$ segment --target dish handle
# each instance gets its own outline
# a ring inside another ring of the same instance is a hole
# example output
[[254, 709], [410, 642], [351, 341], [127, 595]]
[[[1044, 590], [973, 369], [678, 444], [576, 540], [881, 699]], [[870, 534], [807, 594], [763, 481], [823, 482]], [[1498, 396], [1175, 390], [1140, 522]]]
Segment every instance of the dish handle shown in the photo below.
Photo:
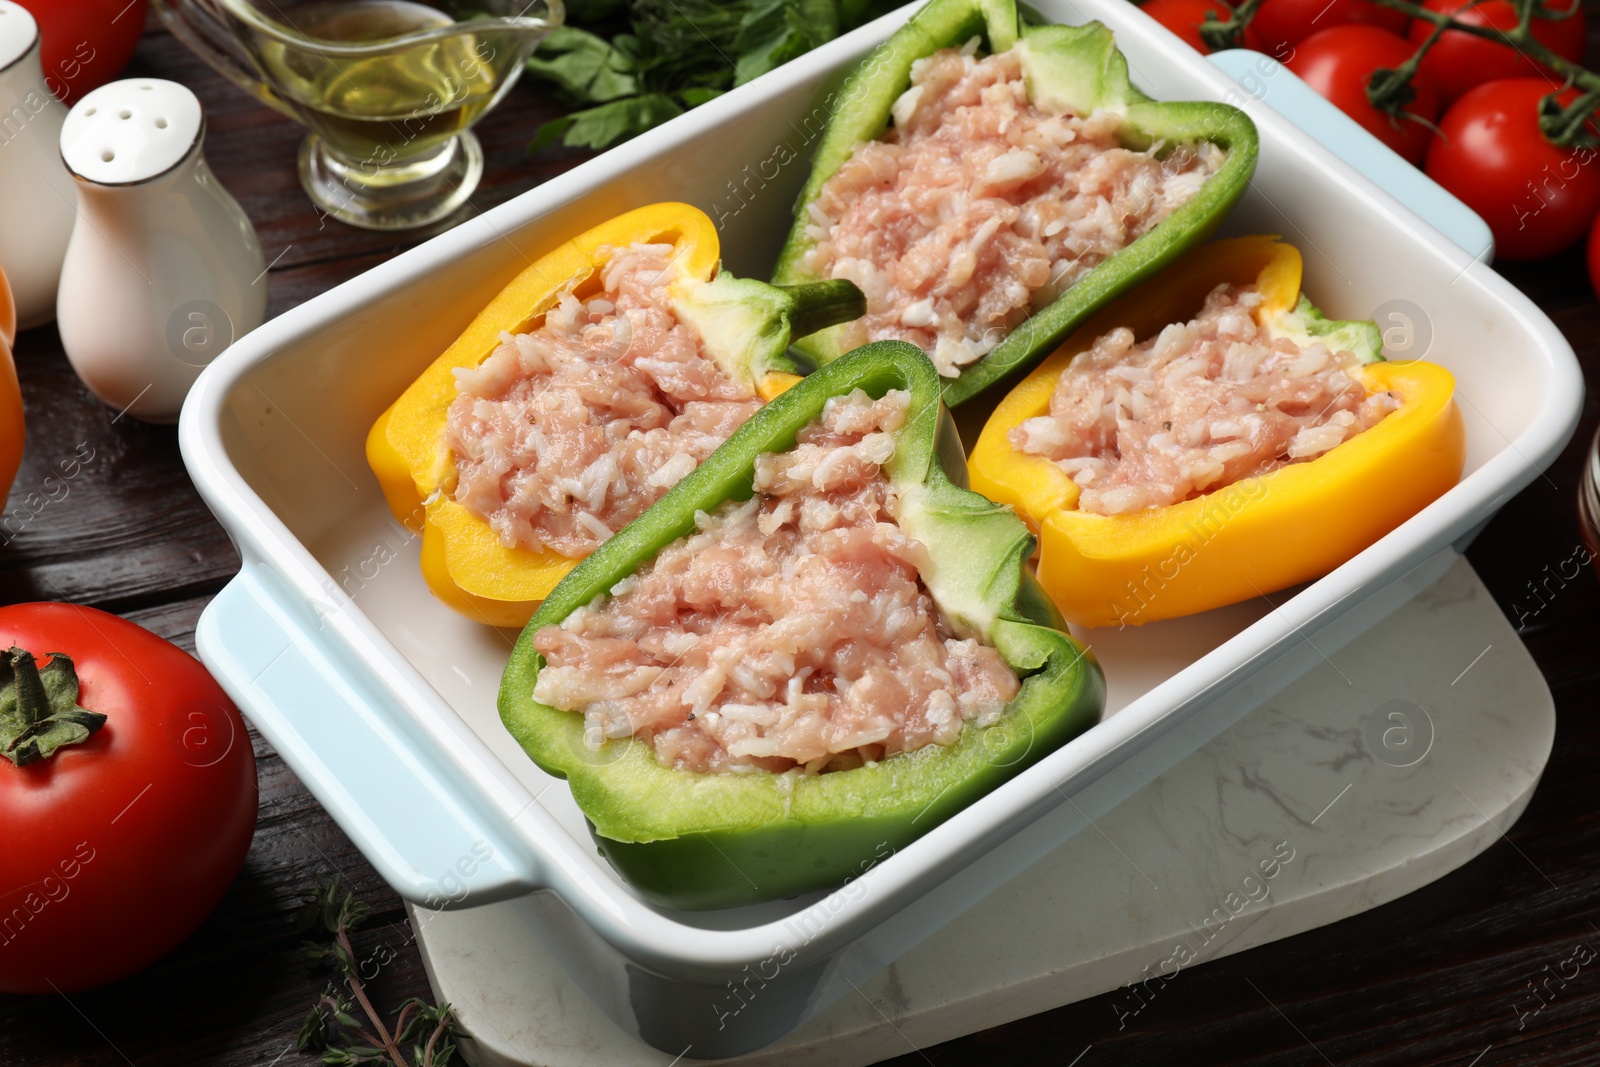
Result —
[[1264, 103], [1361, 173], [1472, 256], [1488, 264], [1494, 256], [1493, 236], [1486, 222], [1469, 207], [1366, 130], [1275, 59], [1262, 53], [1246, 49], [1231, 49], [1207, 56], [1210, 62], [1234, 79], [1242, 89], [1241, 99], [1225, 93], [1224, 102], [1247, 109], [1252, 102]]
[[467, 908], [523, 895], [539, 887], [531, 858], [498, 825], [505, 825], [481, 790], [430, 742], [403, 729], [409, 715], [382, 712], [384, 687], [359, 667], [333, 659], [326, 636], [314, 632], [326, 622], [313, 617], [264, 565], [249, 562], [203, 611], [195, 635], [200, 656], [225, 690], [384, 878], [404, 899], [431, 909]]

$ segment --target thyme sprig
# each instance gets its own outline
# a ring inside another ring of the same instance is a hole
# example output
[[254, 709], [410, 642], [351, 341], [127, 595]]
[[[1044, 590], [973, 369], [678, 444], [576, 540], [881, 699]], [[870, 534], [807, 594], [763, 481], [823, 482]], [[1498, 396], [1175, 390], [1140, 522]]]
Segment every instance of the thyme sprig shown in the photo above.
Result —
[[[301, 953], [310, 965], [331, 967], [334, 974], [302, 1026], [297, 1039], [298, 1049], [319, 1052], [321, 1062], [329, 1067], [361, 1067], [366, 1064], [393, 1067], [446, 1067], [456, 1054], [456, 1022], [449, 1004], [433, 1005], [417, 997], [407, 999], [396, 1012], [393, 1024], [387, 1025], [365, 991], [350, 934], [366, 920], [370, 909], [343, 886], [338, 875], [324, 883], [320, 878], [303, 892], [305, 900], [296, 918], [301, 933], [319, 932], [332, 938], [331, 942], [304, 940]], [[403, 1050], [410, 1045], [409, 1059]]]

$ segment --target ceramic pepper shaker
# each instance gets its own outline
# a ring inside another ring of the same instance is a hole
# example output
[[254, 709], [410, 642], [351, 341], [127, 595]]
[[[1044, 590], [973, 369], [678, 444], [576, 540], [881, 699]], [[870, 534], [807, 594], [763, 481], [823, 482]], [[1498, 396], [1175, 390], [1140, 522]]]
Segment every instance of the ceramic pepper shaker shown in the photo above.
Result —
[[26, 9], [8, 0], [0, 0], [0, 263], [11, 282], [20, 329], [47, 323], [55, 314], [57, 284], [75, 215], [75, 192], [59, 156], [58, 143], [66, 109], [47, 89], [40, 61], [40, 37], [36, 21]]
[[148, 422], [175, 422], [187, 391], [204, 367], [235, 339], [262, 323], [266, 306], [266, 270], [259, 242], [245, 213], [212, 174], [202, 155], [204, 121], [200, 103], [186, 87], [161, 79], [135, 78], [104, 85], [81, 98], [69, 112], [61, 132], [61, 155], [78, 188], [79, 212], [63, 267], [57, 303], [58, 324], [66, 354], [79, 375], [102, 402]]

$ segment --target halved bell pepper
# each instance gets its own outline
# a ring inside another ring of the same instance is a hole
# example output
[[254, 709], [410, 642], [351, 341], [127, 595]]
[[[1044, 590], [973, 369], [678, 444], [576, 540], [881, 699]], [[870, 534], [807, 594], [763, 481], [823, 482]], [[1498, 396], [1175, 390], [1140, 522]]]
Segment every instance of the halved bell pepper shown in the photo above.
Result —
[[[1035, 540], [1012, 512], [966, 489], [963, 451], [939, 396], [939, 376], [928, 359], [911, 344], [890, 340], [862, 347], [806, 378], [762, 409], [669, 493], [577, 567], [546, 600], [515, 646], [502, 680], [498, 703], [504, 724], [540, 767], [567, 780], [608, 861], [648, 899], [677, 908], [713, 908], [783, 897], [839, 884], [920, 835], [1097, 721], [1104, 705], [1104, 680], [1094, 659], [1070, 635], [1026, 568]], [[819, 417], [827, 400], [858, 388], [877, 398], [892, 388], [910, 391], [910, 409], [886, 472], [898, 491], [901, 529], [926, 544], [933, 565], [920, 576], [939, 607], [961, 630], [993, 645], [1024, 681], [999, 722], [984, 728], [969, 724], [950, 748], [931, 745], [863, 767], [820, 774], [703, 774], [661, 766], [650, 745], [627, 738], [607, 741], [598, 752], [585, 745], [583, 716], [539, 703], [531, 696], [543, 662], [533, 645], [533, 634], [603, 594], [695, 528], [695, 514], [750, 495], [756, 456], [793, 447], [797, 431]]]
[[[1458, 482], [1465, 460], [1465, 434], [1450, 372], [1432, 362], [1385, 362], [1378, 327], [1370, 322], [1326, 320], [1300, 292], [1302, 261], [1298, 250], [1269, 236], [1223, 240], [1197, 250], [1159, 278], [1102, 310], [999, 403], [984, 427], [969, 464], [973, 486], [991, 498], [1013, 506], [1041, 536], [1038, 577], [1068, 620], [1086, 626], [1131, 625], [1177, 617], [1261, 596], [1327, 573], [1367, 547]], [[1007, 434], [1026, 419], [1046, 414], [1058, 378], [1073, 358], [1114, 327], [1128, 326], [1141, 341], [1198, 313], [1208, 292], [1220, 284], [1252, 284], [1265, 296], [1256, 317], [1272, 336], [1286, 336], [1303, 345], [1314, 339], [1363, 357], [1362, 384], [1368, 392], [1391, 391], [1402, 405], [1375, 425], [1313, 460], [1290, 464], [1177, 504], [1112, 517], [1077, 511], [1078, 485], [1053, 462], [1015, 450]]]
[[0, 269], [0, 509], [4, 508], [12, 483], [19, 468], [24, 445], [24, 419], [20, 389], [12, 353], [16, 332], [16, 314], [12, 294], [4, 273]]
[[[1161, 102], [1152, 100], [1129, 82], [1127, 63], [1103, 24], [1020, 26], [1013, 0], [932, 0], [864, 61], [825, 103], [834, 109], [817, 148], [809, 178], [797, 203], [795, 224], [780, 255], [772, 280], [787, 285], [816, 279], [802, 260], [813, 243], [807, 236], [808, 206], [860, 143], [880, 137], [888, 126], [893, 104], [909, 86], [913, 61], [981, 34], [990, 53], [1015, 49], [1019, 52], [1031, 102], [1042, 109], [1086, 115], [1100, 109], [1121, 114], [1123, 144], [1142, 151], [1154, 143], [1211, 142], [1226, 150], [1226, 161], [1192, 198], [1144, 235], [1104, 261], [1049, 305], [1037, 311], [993, 349], [944, 383], [944, 398], [952, 408], [994, 383], [1023, 372], [1056, 347], [1090, 313], [1207, 239], [1245, 190], [1257, 162], [1258, 138], [1253, 122], [1239, 109], [1214, 101]], [[794, 347], [820, 365], [840, 356], [838, 329], [820, 331]]]
[[713, 222], [699, 209], [680, 203], [661, 203], [630, 211], [589, 230], [541, 257], [509, 283], [454, 342], [376, 421], [367, 437], [367, 457], [395, 517], [422, 535], [421, 567], [430, 588], [439, 599], [465, 616], [494, 626], [520, 626], [577, 561], [554, 552], [506, 547], [486, 522], [450, 497], [457, 469], [445, 436], [448, 411], [457, 394], [454, 369], [477, 366], [496, 350], [502, 332], [519, 333], [535, 329], [564, 292], [575, 288], [580, 298], [596, 290], [609, 250], [638, 242], [673, 243], [672, 309], [676, 317], [699, 331], [705, 349], [728, 375], [745, 380], [765, 400], [799, 379], [785, 353], [793, 337], [861, 315], [864, 301], [854, 284], [834, 282], [781, 288], [719, 272], [719, 242]]

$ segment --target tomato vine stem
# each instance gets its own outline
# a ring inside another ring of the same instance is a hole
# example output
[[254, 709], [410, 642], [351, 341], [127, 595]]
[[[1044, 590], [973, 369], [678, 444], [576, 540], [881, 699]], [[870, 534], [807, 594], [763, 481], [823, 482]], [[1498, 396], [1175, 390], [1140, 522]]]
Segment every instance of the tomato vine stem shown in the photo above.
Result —
[[1232, 15], [1226, 20], [1216, 20], [1214, 12], [1208, 12], [1208, 16], [1199, 28], [1200, 37], [1213, 51], [1242, 46], [1244, 31], [1253, 19], [1264, 0], [1244, 0], [1235, 7]]
[[[1534, 0], [1514, 0], [1518, 17], [1518, 26], [1508, 30], [1464, 23], [1448, 14], [1431, 10], [1409, 0], [1372, 0], [1379, 5], [1434, 24], [1435, 29], [1403, 68], [1413, 74], [1421, 58], [1446, 30], [1454, 30], [1511, 47], [1525, 57], [1551, 70], [1569, 86], [1577, 85], [1586, 91], [1570, 105], [1562, 106], [1557, 101], [1558, 91], [1545, 98], [1539, 126], [1545, 137], [1558, 146], [1595, 145], [1596, 139], [1588, 121], [1600, 103], [1600, 75], [1557, 53], [1533, 36], [1532, 21], [1535, 16], [1556, 20], [1572, 17], [1579, 7], [1577, 1], [1566, 11], [1551, 9]], [[1376, 74], [1369, 88], [1369, 97], [1378, 108], [1385, 106], [1376, 94], [1392, 90], [1392, 80], [1380, 79]]]

